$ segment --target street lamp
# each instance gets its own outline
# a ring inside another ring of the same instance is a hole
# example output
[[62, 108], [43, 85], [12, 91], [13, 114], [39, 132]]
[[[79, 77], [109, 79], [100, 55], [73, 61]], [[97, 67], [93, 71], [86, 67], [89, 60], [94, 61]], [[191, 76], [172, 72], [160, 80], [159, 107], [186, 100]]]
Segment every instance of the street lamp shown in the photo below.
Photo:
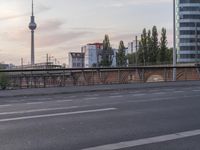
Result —
[[176, 43], [176, 0], [173, 0], [173, 81], [176, 81], [176, 64], [177, 58]]

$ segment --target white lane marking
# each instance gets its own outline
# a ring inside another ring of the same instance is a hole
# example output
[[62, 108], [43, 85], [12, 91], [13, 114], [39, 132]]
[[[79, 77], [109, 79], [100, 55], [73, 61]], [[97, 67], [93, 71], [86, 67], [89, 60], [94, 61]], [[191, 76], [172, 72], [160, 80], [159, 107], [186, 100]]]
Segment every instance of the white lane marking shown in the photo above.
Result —
[[38, 98], [36, 99], [41, 101], [44, 100], [52, 100], [54, 98]]
[[92, 94], [89, 96], [92, 96], [97, 97], [101, 95], [97, 94]]
[[0, 115], [4, 115], [19, 114], [31, 113], [35, 112], [50, 111], [62, 110], [69, 109], [79, 108], [79, 106], [72, 106], [70, 107], [65, 107], [51, 108], [38, 109], [24, 110], [18, 111], [8, 112], [4, 112], [0, 113]]
[[70, 102], [74, 100], [57, 100], [55, 101], [48, 101], [51, 102], [56, 102], [60, 103], [65, 102]]
[[191, 90], [195, 92], [200, 92], [200, 90]]
[[108, 94], [112, 96], [113, 95], [119, 95], [121, 93], [112, 93]]
[[45, 103], [43, 102], [29, 102], [31, 103], [26, 103], [24, 104], [31, 105], [35, 105]]
[[6, 107], [13, 106], [11, 104], [8, 104], [4, 105], [0, 105], [0, 107]]
[[76, 98], [78, 96], [68, 96], [71, 98]]
[[147, 94], [131, 94], [131, 96], [145, 96]]
[[183, 93], [185, 91], [173, 91], [173, 93]]
[[181, 132], [179, 133], [171, 134], [160, 136], [148, 138], [136, 140], [123, 142], [119, 143], [111, 144], [95, 147], [83, 149], [84, 150], [115, 150], [133, 147], [146, 145], [148, 144], [152, 144], [164, 142], [180, 139], [196, 136], [200, 135], [200, 130], [194, 130], [192, 131]]
[[115, 95], [111, 96], [108, 97], [112, 98], [120, 98], [124, 96], [121, 95]]
[[51, 114], [41, 115], [36, 115], [32, 116], [18, 117], [12, 118], [0, 119], [0, 122], [6, 122], [13, 121], [26, 120], [31, 119], [42, 118], [51, 117], [62, 116], [71, 115], [80, 114], [93, 113], [97, 112], [112, 111], [117, 110], [117, 108], [107, 108], [103, 109], [98, 109], [92, 110], [78, 111], [74, 112], [58, 113]]
[[151, 93], [157, 95], [167, 94], [164, 92], [159, 92], [155, 93]]
[[96, 97], [91, 97], [87, 98], [84, 98], [84, 100], [96, 100], [98, 98]]

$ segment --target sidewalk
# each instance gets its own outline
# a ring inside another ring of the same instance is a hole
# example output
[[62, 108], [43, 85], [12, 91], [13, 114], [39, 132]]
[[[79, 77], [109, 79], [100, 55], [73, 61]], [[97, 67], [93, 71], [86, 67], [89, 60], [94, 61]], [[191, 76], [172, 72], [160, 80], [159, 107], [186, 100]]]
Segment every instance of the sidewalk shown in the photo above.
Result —
[[172, 87], [181, 87], [196, 86], [200, 86], [200, 81], [186, 81], [182, 82], [169, 82], [151, 83], [143, 83], [125, 84], [108, 85], [104, 85], [86, 86], [75, 86], [65, 87], [47, 88], [28, 89], [10, 90], [4, 90], [6, 91], [1, 90], [0, 93], [0, 98], [10, 97], [23, 96], [33, 96], [46, 95], [65, 94], [81, 93], [86, 92], [108, 91], [127, 90], [145, 89], [152, 88]]

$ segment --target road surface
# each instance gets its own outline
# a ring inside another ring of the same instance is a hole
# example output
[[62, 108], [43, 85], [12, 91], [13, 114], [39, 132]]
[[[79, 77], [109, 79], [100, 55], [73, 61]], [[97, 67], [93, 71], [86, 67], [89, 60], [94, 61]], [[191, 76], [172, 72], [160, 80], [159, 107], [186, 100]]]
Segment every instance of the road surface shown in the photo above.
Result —
[[83, 93], [64, 94], [37, 96], [20, 96], [16, 97], [0, 98], [0, 150], [81, 150], [118, 150], [116, 149], [128, 150], [199, 150], [200, 146], [200, 86], [176, 87], [171, 86], [159, 88], [117, 91], [107, 91]]

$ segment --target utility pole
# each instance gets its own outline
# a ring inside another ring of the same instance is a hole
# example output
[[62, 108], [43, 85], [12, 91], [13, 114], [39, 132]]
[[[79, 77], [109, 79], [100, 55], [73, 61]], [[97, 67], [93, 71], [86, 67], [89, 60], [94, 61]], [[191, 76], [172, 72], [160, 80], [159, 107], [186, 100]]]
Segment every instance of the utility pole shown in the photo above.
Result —
[[136, 66], [138, 66], [138, 58], [137, 54], [138, 50], [138, 37], [136, 35], [135, 39], [136, 43], [136, 54], [135, 55], [136, 59], [135, 57], [136, 61]]
[[176, 0], [173, 0], [173, 81], [176, 81], [176, 66], [177, 58], [176, 55], [177, 57], [176, 44]]
[[21, 58], [21, 67], [23, 71], [23, 58]]
[[49, 57], [47, 53], [46, 55], [46, 61], [47, 65], [49, 61]]

